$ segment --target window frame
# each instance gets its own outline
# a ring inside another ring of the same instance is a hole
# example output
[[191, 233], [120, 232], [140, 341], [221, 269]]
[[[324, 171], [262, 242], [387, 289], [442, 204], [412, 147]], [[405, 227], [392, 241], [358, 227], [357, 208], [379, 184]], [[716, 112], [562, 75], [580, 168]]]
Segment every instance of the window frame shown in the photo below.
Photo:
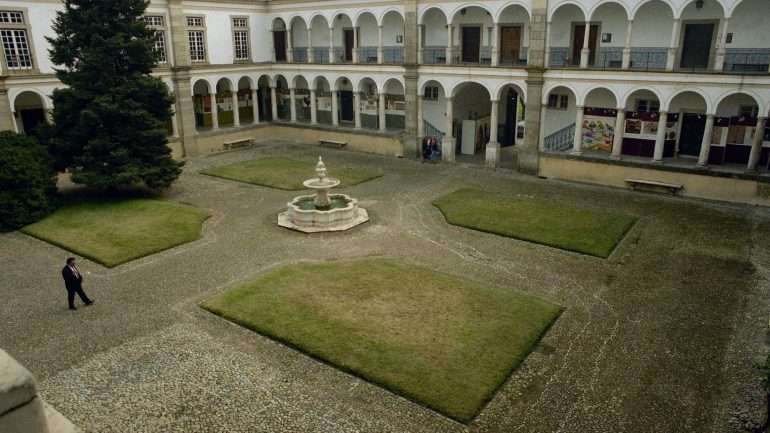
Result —
[[[170, 38], [168, 33], [169, 27], [167, 23], [167, 18], [164, 14], [152, 13], [145, 14], [143, 18], [148, 29], [150, 29], [156, 33], [156, 38], [159, 33], [163, 38], [163, 53], [164, 61], [158, 61], [157, 67], [168, 67], [171, 65], [170, 61], [171, 57], [169, 47], [169, 42]], [[147, 19], [148, 17], [160, 18], [161, 24], [159, 25], [147, 23]], [[153, 49], [156, 49], [157, 41], [154, 41]]]
[[8, 75], [31, 74], [38, 74], [39, 72], [31, 25], [27, 8], [9, 7], [0, 7], [0, 12], [15, 12], [21, 14], [23, 23], [0, 23], [0, 30], [19, 30], [24, 31], [31, 64], [31, 67], [19, 68], [11, 68], [8, 64], [7, 55], [4, 44], [0, 41], [2, 53], [0, 64], [0, 69], [2, 73]]
[[[233, 49], [233, 63], [250, 63], [252, 60], [252, 56], [250, 22], [249, 17], [244, 15], [231, 15], [230, 18], [232, 43]], [[240, 33], [245, 31], [246, 37], [245, 41], [247, 54], [245, 58], [238, 58], [237, 54], [236, 37], [236, 33]], [[245, 20], [246, 26], [244, 27], [235, 27], [235, 20]]]
[[[207, 42], [206, 20], [204, 15], [185, 15], [185, 27], [188, 56], [191, 65], [209, 64], [209, 52]], [[193, 60], [191, 39], [190, 37], [191, 32], [201, 32], [202, 36], [203, 58], [202, 60]], [[201, 25], [197, 26], [190, 25], [190, 19], [200, 19]]]

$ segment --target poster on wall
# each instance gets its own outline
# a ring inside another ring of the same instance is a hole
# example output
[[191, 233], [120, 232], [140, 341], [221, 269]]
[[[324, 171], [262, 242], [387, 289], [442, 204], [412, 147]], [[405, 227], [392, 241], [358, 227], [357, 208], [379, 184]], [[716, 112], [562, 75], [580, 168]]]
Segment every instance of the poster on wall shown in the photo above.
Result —
[[589, 149], [611, 151], [614, 134], [614, 118], [595, 116], [585, 116], [583, 120], [583, 147]]

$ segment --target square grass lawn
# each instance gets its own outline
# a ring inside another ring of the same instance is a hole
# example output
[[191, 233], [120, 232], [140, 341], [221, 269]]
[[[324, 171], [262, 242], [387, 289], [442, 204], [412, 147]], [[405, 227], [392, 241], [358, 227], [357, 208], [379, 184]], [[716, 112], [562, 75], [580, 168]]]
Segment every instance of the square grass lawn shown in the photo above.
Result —
[[560, 307], [546, 301], [510, 290], [492, 287], [390, 259], [374, 258], [361, 260], [290, 265], [270, 272], [249, 283], [231, 289], [203, 303], [204, 308], [261, 334], [271, 337], [463, 422], [471, 421], [515, 367], [521, 363], [560, 313]]
[[[302, 184], [304, 180], [315, 177], [315, 167], [318, 161], [303, 161], [278, 157], [268, 157], [238, 162], [227, 165], [212, 168], [202, 171], [203, 174], [274, 188], [293, 191], [306, 189]], [[379, 170], [360, 167], [354, 167], [348, 164], [341, 164], [333, 163], [326, 167], [329, 171], [328, 176], [340, 179], [342, 186], [351, 186], [383, 176], [383, 172]]]
[[602, 210], [601, 212], [552, 202], [539, 199], [521, 197], [472, 189], [461, 189], [435, 200], [433, 204], [439, 208], [449, 223], [455, 225], [604, 258], [608, 257], [637, 219], [628, 215]]
[[209, 216], [208, 212], [191, 206], [173, 202], [148, 199], [91, 201], [69, 205], [62, 208], [40, 221], [25, 227], [20, 231], [107, 266], [111, 267], [185, 243], [193, 241], [200, 237], [202, 224]]

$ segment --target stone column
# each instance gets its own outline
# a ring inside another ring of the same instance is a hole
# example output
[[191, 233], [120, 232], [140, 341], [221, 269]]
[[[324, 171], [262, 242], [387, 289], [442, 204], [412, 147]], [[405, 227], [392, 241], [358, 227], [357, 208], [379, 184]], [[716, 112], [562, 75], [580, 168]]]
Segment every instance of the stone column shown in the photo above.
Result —
[[378, 109], [378, 124], [380, 132], [385, 132], [386, 130], [385, 95], [384, 91], [379, 92]]
[[537, 176], [539, 168], [539, 143], [543, 143], [541, 136], [541, 125], [545, 118], [542, 101], [543, 97], [543, 77], [546, 55], [546, 41], [547, 35], [550, 31], [547, 26], [547, 0], [532, 0], [532, 8], [529, 26], [530, 43], [528, 51], [528, 63], [526, 83], [527, 87], [527, 97], [525, 101], [525, 138], [514, 147], [515, 157], [515, 165], [518, 171]]
[[489, 168], [495, 168], [499, 165], [500, 159], [500, 145], [497, 140], [498, 122], [498, 100], [493, 99], [491, 102], [490, 129], [490, 136], [489, 141], [486, 145], [486, 150], [485, 154], [486, 166]]
[[453, 41], [453, 29], [451, 23], [448, 22], [447, 27], [447, 46], [445, 55], [446, 57], [445, 61], [448, 66], [452, 63]]
[[422, 114], [423, 108], [423, 95], [418, 94], [417, 99], [417, 134], [418, 144], [421, 144], [422, 139], [425, 137], [424, 127], [423, 112]]
[[667, 117], [668, 113], [662, 110], [659, 114], [660, 116], [658, 122], [658, 128], [656, 136], [653, 159], [653, 162], [657, 163], [661, 163], [663, 156], [665, 143], [666, 127]]
[[[545, 151], [545, 145], [544, 141], [545, 135], [545, 128], [539, 128], [539, 132], [538, 141], [539, 145], [538, 146], [539, 151]], [[540, 120], [541, 122], [545, 120], [547, 112], [547, 105], [542, 104], [540, 112]]]
[[354, 123], [356, 130], [361, 128], [360, 97], [360, 92], [356, 91], [355, 90], [354, 95]]
[[253, 122], [254, 124], [258, 124], [260, 123], [259, 112], [259, 107], [258, 94], [257, 89], [251, 89], [252, 106], [253, 116], [254, 121]]
[[286, 31], [287, 49], [287, 54], [286, 58], [288, 63], [293, 63], [293, 45], [292, 30], [292, 26], [290, 26]]
[[624, 46], [622, 53], [622, 69], [626, 70], [630, 68], [631, 56], [631, 44], [632, 38], [633, 20], [628, 20]]
[[310, 106], [311, 124], [316, 126], [317, 122], [317, 109], [316, 94], [316, 90], [314, 89], [310, 89]]
[[726, 39], [728, 31], [729, 23], [729, 18], [723, 18], [720, 23], [720, 27], [719, 38], [717, 43], [715, 59], [714, 68], [715, 71], [721, 71], [724, 69], [724, 65], [726, 50]]
[[307, 32], [307, 63], [312, 63], [314, 62], [313, 55], [312, 34], [312, 28], [308, 25]]
[[336, 89], [331, 91], [332, 113], [332, 124], [333, 126], [337, 126], [339, 125], [339, 121], [338, 104], [337, 97], [338, 93]]
[[491, 43], [491, 66], [497, 66], [499, 62], [498, 32], [499, 24], [495, 21], [492, 28]]
[[699, 156], [697, 164], [698, 167], [706, 167], [708, 163], [709, 156], [711, 144], [711, 138], [713, 130], [714, 118], [714, 114], [707, 114], [707, 116], [703, 134]]
[[10, 99], [9, 99], [4, 77], [0, 77], [0, 130], [15, 130], [15, 118], [12, 109]]
[[277, 99], [277, 95], [276, 88], [273, 86], [270, 87], [271, 99], [271, 107], [272, 121], [275, 121], [274, 122], [278, 120]]
[[615, 133], [613, 139], [613, 143], [611, 151], [611, 158], [616, 160], [620, 160], [622, 156], [622, 150], [623, 138], [625, 127], [625, 107], [618, 107], [617, 110], [616, 120], [614, 129]]
[[179, 137], [179, 129], [177, 116], [175, 112], [172, 112], [171, 120], [172, 132], [172, 137], [177, 138]]
[[240, 125], [240, 117], [239, 108], [238, 93], [234, 90], [231, 94], [233, 109], [233, 126], [235, 127], [239, 127]]
[[421, 49], [422, 43], [421, 28], [418, 23], [417, 0], [409, 0], [404, 2], [404, 91], [405, 103], [404, 130], [401, 136], [403, 155], [407, 157], [418, 158], [421, 152], [419, 132], [421, 127], [422, 119], [418, 81], [419, 77], [418, 66], [421, 61]]
[[[546, 67], [550, 66], [551, 61], [550, 54], [550, 41], [551, 33], [550, 31], [551, 23], [552, 22], [548, 21], [545, 26], [544, 33], [544, 40], [543, 63], [542, 67]], [[532, 64], [530, 59], [531, 59], [528, 51], [528, 65]]]
[[[38, 394], [36, 381], [33, 375], [25, 368], [4, 351], [0, 349], [0, 431], [7, 433], [46, 433], [50, 432], [46, 411], [42, 401]], [[56, 431], [75, 431], [74, 427], [67, 421], [58, 427]]]
[[382, 25], [378, 25], [378, 41], [377, 54], [378, 64], [383, 64], [384, 62], [383, 51], [383, 27]]
[[212, 129], [219, 129], [218, 114], [218, 105], [216, 96], [215, 92], [210, 94], [211, 103], [211, 107]]
[[329, 63], [331, 64], [336, 63], [336, 61], [334, 57], [334, 38], [333, 27], [329, 27], [329, 40], [330, 38], [329, 47]]
[[289, 89], [290, 93], [290, 119], [292, 123], [296, 123], [297, 119], [296, 101], [295, 98], [295, 88], [291, 88]]
[[580, 54], [580, 68], [586, 68], [590, 65], [588, 65], [590, 53], [590, 49], [589, 45], [590, 41], [590, 21], [587, 20], [585, 23], [585, 28], [583, 42], [583, 47]]
[[[171, 70], [173, 89], [175, 100], [174, 112], [176, 113], [183, 150], [183, 156], [193, 156], [200, 153], [197, 147], [196, 137], [197, 135], [190, 69], [189, 47], [186, 29], [186, 17], [182, 4], [182, 0], [170, 0], [168, 4], [170, 31], [169, 30], [171, 51], [173, 57]], [[0, 94], [0, 110], [5, 105]], [[2, 120], [2, 114], [0, 111], [0, 129], [3, 129]]]
[[582, 128], [584, 113], [584, 107], [579, 105], [576, 108], [576, 115], [575, 128], [573, 142], [573, 149], [571, 153], [577, 155], [582, 154], [582, 136], [583, 138]]
[[764, 131], [767, 118], [763, 116], [757, 118], [756, 127], [752, 141], [752, 146], [747, 167], [747, 171], [753, 172], [757, 170], [756, 167], [761, 154]]
[[670, 46], [668, 50], [667, 57], [666, 71], [673, 71], [675, 66], [676, 57], [679, 45], [679, 39], [681, 20], [679, 19], [674, 19], [673, 23]]
[[455, 140], [453, 134], [453, 97], [446, 97], [446, 127], [445, 135], [442, 141], [442, 160], [451, 162], [455, 160]]
[[424, 30], [422, 25], [417, 25], [417, 50], [418, 48], [417, 57], [417, 64], [423, 64], [424, 47], [423, 44], [423, 34]]
[[354, 64], [360, 63], [359, 62], [358, 36], [359, 28], [355, 26], [354, 25], [353, 30], [354, 34], [353, 41], [352, 60]]

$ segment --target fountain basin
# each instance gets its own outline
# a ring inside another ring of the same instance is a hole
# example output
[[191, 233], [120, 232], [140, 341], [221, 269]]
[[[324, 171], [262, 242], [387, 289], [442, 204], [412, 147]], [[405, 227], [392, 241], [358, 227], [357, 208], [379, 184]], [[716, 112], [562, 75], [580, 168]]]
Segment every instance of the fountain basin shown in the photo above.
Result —
[[369, 220], [368, 213], [365, 209], [359, 208], [357, 200], [345, 194], [329, 194], [330, 206], [319, 210], [314, 204], [317, 195], [304, 195], [295, 197], [292, 201], [287, 204], [287, 210], [278, 215], [278, 225], [307, 233], [338, 231], [348, 230]]

